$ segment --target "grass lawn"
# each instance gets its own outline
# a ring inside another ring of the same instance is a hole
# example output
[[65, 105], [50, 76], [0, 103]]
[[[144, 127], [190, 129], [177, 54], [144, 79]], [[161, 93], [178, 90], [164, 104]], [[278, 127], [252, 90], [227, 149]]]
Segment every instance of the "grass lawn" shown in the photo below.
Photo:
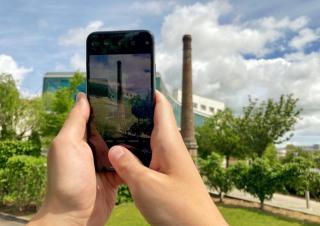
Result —
[[[231, 226], [316, 226], [320, 224], [315, 224], [305, 223], [301, 221], [292, 220], [277, 216], [257, 210], [253, 209], [239, 208], [229, 206], [221, 205], [220, 204], [219, 208], [222, 213]], [[116, 207], [113, 212], [106, 226], [142, 226], [149, 225], [143, 218], [140, 214], [136, 208], [133, 203], [127, 203]]]

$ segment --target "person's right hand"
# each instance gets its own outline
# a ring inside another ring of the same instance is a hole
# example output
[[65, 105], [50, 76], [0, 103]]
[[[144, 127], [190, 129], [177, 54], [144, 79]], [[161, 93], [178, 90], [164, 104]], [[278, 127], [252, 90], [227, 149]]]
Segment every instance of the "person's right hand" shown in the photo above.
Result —
[[136, 205], [148, 222], [152, 225], [162, 226], [167, 225], [201, 226], [228, 225], [225, 221], [214, 204], [188, 152], [181, 136], [178, 130], [171, 105], [161, 93], [156, 92], [156, 102], [154, 118], [154, 127], [151, 138], [151, 146], [153, 155], [150, 168], [144, 167], [129, 150], [120, 146], [115, 146], [110, 149], [109, 154], [109, 158], [117, 173], [124, 181], [128, 185]]

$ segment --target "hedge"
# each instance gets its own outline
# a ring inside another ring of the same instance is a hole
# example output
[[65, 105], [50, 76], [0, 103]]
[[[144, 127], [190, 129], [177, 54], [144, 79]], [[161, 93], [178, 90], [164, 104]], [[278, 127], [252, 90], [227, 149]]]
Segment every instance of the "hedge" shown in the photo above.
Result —
[[0, 168], [5, 168], [6, 164], [6, 163], [10, 157], [17, 155], [19, 155], [40, 156], [41, 152], [41, 149], [39, 145], [34, 142], [30, 141], [28, 141], [6, 140], [8, 141], [0, 141]]
[[23, 155], [20, 155], [9, 158], [4, 169], [0, 170], [0, 198], [3, 205], [10, 206], [14, 206], [21, 210], [32, 207], [38, 207], [41, 203], [43, 199], [45, 193], [46, 181], [46, 168], [47, 170], [46, 158], [42, 157], [27, 156]]
[[116, 206], [117, 205], [128, 202], [132, 202], [133, 200], [131, 194], [127, 185], [121, 185], [118, 190], [116, 202]]

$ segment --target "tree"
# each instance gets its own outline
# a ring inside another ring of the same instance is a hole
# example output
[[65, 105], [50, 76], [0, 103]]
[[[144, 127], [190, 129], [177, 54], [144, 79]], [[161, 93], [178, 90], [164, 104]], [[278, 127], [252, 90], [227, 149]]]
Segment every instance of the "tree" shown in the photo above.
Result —
[[311, 170], [315, 163], [308, 159], [301, 157], [296, 157], [292, 162], [285, 164], [283, 169], [282, 172], [282, 182], [283, 180], [287, 189], [293, 188], [296, 191], [301, 194], [305, 193], [306, 197], [307, 204], [307, 208], [309, 208], [309, 192], [311, 189], [314, 181], [317, 180], [317, 173]]
[[315, 165], [316, 168], [320, 169], [320, 151], [318, 150], [319, 151], [314, 151], [313, 156], [313, 158]]
[[35, 139], [38, 133], [38, 129], [39, 111], [39, 98], [28, 99], [20, 97], [19, 91], [13, 78], [11, 74], [0, 74], [0, 136], [0, 140], [31, 139], [29, 138]]
[[237, 163], [233, 165], [229, 168], [230, 172], [231, 179], [237, 189], [242, 190], [244, 190], [246, 186], [247, 176], [249, 167], [248, 164], [243, 161], [238, 161]]
[[249, 97], [249, 105], [243, 108], [243, 116], [241, 122], [241, 129], [244, 142], [248, 148], [253, 151], [252, 156], [253, 158], [262, 156], [268, 145], [273, 144], [278, 144], [289, 140], [293, 136], [292, 132], [302, 110], [297, 108], [297, 103], [299, 99], [294, 98], [292, 94], [289, 95], [281, 95], [279, 101], [277, 101], [270, 99], [260, 102], [256, 99], [254, 100]]
[[269, 144], [266, 149], [263, 155], [263, 159], [264, 158], [268, 159], [270, 163], [274, 163], [278, 161], [277, 154], [277, 150], [274, 144]]
[[61, 88], [54, 92], [48, 92], [43, 94], [40, 105], [41, 110], [40, 117], [40, 134], [42, 138], [43, 144], [46, 145], [51, 142], [52, 138], [57, 135], [63, 124], [67, 116], [73, 105], [78, 86], [84, 81], [84, 77], [83, 73], [76, 72], [70, 81], [70, 86], [65, 88]]
[[281, 171], [281, 165], [277, 164], [270, 164], [269, 160], [260, 158], [256, 158], [251, 165], [247, 166], [243, 164], [239, 164], [231, 168], [232, 178], [237, 188], [249, 193], [258, 198], [260, 202], [260, 208], [263, 209], [265, 200], [272, 198], [273, 194], [277, 191], [283, 190], [283, 185]]
[[232, 190], [233, 184], [231, 178], [230, 172], [228, 168], [227, 169], [222, 167], [222, 158], [217, 154], [213, 152], [209, 155], [208, 155], [206, 159], [199, 159], [199, 166], [201, 175], [204, 177], [205, 182], [211, 189], [213, 188], [218, 192], [220, 200], [220, 202], [223, 202], [223, 195], [226, 194]]
[[230, 157], [236, 157], [240, 158], [245, 156], [245, 151], [243, 146], [241, 142], [241, 131], [239, 131], [239, 119], [233, 115], [231, 110], [227, 108], [223, 111], [221, 111], [211, 117], [207, 119], [202, 127], [197, 128], [197, 142], [199, 146], [199, 155], [204, 158], [214, 151], [226, 156], [226, 164], [228, 168], [229, 162]]
[[11, 74], [0, 74], [0, 94], [1, 98], [0, 99], [0, 139], [4, 140], [5, 139], [12, 139], [16, 138], [16, 127], [17, 119], [19, 116], [20, 106], [21, 102], [19, 92], [16, 86], [16, 84]]
[[313, 197], [317, 200], [320, 201], [320, 174], [315, 172], [312, 174], [312, 178], [310, 186], [310, 192]]
[[286, 152], [285, 156], [281, 158], [281, 162], [284, 163], [290, 163], [294, 162], [296, 158], [300, 157], [309, 161], [313, 161], [313, 157], [314, 157], [312, 152], [307, 151], [303, 151], [300, 147], [297, 147], [291, 144], [290, 144], [286, 146]]

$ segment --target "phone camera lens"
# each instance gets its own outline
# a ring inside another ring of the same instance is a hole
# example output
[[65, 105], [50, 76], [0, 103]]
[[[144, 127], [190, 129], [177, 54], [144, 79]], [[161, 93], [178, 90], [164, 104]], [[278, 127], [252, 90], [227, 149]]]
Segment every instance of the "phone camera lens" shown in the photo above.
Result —
[[145, 44], [148, 45], [149, 45], [149, 41], [145, 41]]

